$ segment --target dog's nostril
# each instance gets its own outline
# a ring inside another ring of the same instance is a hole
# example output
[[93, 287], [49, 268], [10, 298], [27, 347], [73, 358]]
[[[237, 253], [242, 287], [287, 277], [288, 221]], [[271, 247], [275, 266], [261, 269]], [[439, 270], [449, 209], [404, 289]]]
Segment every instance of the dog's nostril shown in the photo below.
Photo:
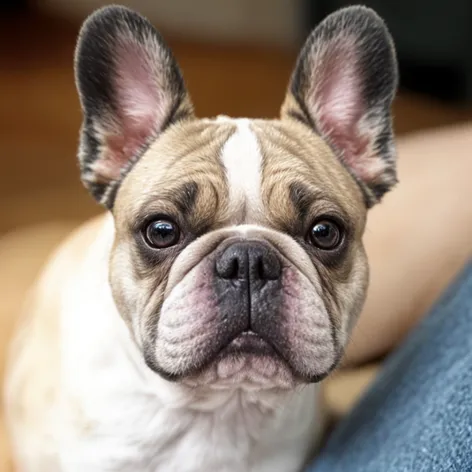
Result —
[[254, 264], [257, 268], [257, 274], [259, 279], [264, 280], [275, 280], [279, 278], [281, 274], [281, 265], [279, 260], [277, 256], [272, 253], [266, 252], [266, 253], [258, 255], [256, 263]]
[[239, 276], [239, 271], [240, 265], [237, 258], [235, 257], [231, 259], [227, 265], [225, 273], [225, 278], [238, 278]]
[[242, 243], [236, 243], [226, 249], [216, 261], [216, 272], [218, 276], [224, 279], [257, 280], [275, 280], [279, 278], [281, 274], [281, 264], [277, 255], [273, 250], [263, 244], [251, 242], [246, 242]]
[[256, 266], [257, 274], [259, 279], [264, 279], [265, 277], [265, 273], [266, 271], [264, 265], [264, 261], [262, 257], [258, 257], [255, 266]]
[[237, 279], [241, 276], [240, 272], [241, 266], [239, 259], [236, 254], [225, 254], [216, 261], [216, 271], [218, 275], [222, 278], [227, 279]]

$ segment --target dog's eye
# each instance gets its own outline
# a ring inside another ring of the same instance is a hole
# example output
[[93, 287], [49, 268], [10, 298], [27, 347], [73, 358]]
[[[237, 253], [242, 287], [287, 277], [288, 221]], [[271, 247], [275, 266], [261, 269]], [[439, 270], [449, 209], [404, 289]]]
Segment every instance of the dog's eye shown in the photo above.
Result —
[[177, 225], [171, 221], [162, 219], [149, 223], [146, 228], [144, 234], [146, 242], [151, 248], [160, 249], [167, 248], [176, 244], [177, 244], [180, 238], [180, 231]]
[[336, 248], [341, 242], [342, 238], [342, 233], [339, 225], [332, 221], [328, 220], [320, 220], [313, 225], [310, 231], [309, 235], [309, 239], [312, 244], [318, 248], [324, 250], [332, 250]]

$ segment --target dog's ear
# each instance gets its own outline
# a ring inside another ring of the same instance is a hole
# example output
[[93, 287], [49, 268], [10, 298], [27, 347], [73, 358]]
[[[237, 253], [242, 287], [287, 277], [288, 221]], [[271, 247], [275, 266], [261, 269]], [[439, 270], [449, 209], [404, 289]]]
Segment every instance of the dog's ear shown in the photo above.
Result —
[[97, 200], [111, 210], [120, 182], [149, 144], [171, 123], [193, 117], [193, 111], [180, 70], [170, 50], [154, 27], [142, 16], [124, 7], [112, 6], [98, 10], [86, 20], [79, 35], [75, 58], [75, 75], [83, 113], [79, 158], [82, 181]]
[[392, 129], [391, 106], [396, 90], [398, 77], [396, 57], [392, 39], [384, 23], [374, 11], [365, 7], [355, 6], [342, 9], [330, 15], [316, 27], [307, 40], [299, 56], [282, 110], [282, 116], [289, 116], [305, 123], [325, 139], [362, 188], [368, 207], [373, 206], [396, 182], [396, 160]]

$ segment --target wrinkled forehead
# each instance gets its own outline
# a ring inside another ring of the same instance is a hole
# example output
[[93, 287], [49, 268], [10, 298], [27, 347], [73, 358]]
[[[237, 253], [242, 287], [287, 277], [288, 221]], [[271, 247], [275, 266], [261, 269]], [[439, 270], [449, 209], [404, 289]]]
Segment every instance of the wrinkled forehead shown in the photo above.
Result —
[[278, 227], [288, 226], [314, 203], [318, 206], [318, 212], [335, 212], [347, 218], [364, 219], [365, 211], [361, 192], [350, 175], [338, 161], [327, 144], [304, 125], [287, 120], [254, 120], [219, 117], [213, 120], [197, 120], [178, 124], [170, 128], [152, 144], [125, 179], [118, 193], [114, 212], [117, 222], [143, 217], [155, 213], [187, 213], [187, 217], [206, 221], [207, 226], [219, 226], [252, 223]]

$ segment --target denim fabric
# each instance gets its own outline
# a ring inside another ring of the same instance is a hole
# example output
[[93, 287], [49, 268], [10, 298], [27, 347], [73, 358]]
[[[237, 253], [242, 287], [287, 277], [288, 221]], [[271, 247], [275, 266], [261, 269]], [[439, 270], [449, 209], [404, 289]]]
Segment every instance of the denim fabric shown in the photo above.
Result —
[[384, 369], [372, 387], [348, 417], [340, 423], [315, 463], [306, 472], [472, 472], [472, 261], [436, 304], [430, 313], [387, 362]]

